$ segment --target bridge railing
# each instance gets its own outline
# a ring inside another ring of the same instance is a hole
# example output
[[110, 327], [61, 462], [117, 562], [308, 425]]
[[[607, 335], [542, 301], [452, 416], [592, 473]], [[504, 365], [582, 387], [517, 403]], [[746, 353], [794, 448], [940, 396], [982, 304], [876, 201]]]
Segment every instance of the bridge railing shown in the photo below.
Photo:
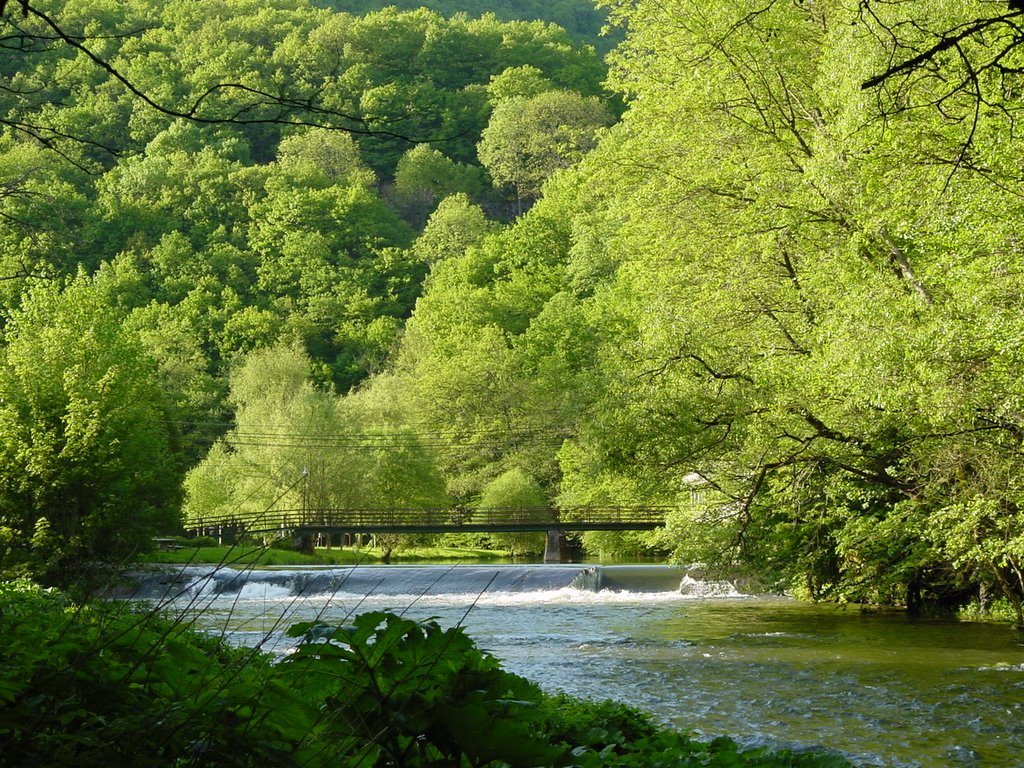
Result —
[[669, 507], [659, 506], [588, 506], [570, 507], [400, 508], [293, 509], [271, 510], [254, 517], [226, 516], [213, 517], [194, 522], [188, 529], [204, 535], [229, 529], [239, 533], [261, 534], [276, 532], [286, 535], [291, 532], [307, 530], [322, 530], [384, 532], [437, 532], [467, 530], [482, 531], [563, 529], [568, 530], [639, 529], [658, 527], [664, 524]]

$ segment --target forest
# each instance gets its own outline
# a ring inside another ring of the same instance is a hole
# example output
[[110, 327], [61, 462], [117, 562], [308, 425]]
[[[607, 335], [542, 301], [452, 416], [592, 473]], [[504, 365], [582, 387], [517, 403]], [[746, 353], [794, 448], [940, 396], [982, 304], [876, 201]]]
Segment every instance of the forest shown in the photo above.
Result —
[[590, 553], [644, 552], [756, 576], [765, 586], [810, 598], [945, 610], [1002, 600], [1020, 615], [1024, 584], [1021, 225], [1024, 195], [1017, 117], [1024, 100], [1021, 12], [999, 2], [803, 0], [574, 3], [501, 5], [501, 12], [444, 2], [433, 9], [292, 0], [7, 1], [0, 17], [0, 245], [0, 571], [61, 585], [93, 563], [128, 561], [160, 535], [229, 515], [249, 520], [269, 509], [666, 505], [674, 510], [663, 532], [585, 535]]

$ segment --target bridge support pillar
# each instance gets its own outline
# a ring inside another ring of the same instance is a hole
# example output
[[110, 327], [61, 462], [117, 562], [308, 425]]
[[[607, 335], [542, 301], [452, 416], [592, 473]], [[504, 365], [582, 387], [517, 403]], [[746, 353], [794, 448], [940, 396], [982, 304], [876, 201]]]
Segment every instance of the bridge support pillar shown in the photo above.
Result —
[[567, 561], [568, 547], [566, 536], [564, 531], [555, 529], [546, 530], [546, 537], [544, 554], [543, 559], [543, 563], [563, 563]]
[[297, 552], [311, 555], [315, 553], [314, 544], [314, 537], [310, 534], [304, 534], [294, 538], [295, 547]]

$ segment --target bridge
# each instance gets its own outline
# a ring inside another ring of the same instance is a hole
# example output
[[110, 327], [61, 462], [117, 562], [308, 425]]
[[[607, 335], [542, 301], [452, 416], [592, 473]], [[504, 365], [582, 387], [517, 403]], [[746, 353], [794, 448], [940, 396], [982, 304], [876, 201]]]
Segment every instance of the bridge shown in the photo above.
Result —
[[545, 562], [558, 562], [567, 532], [650, 530], [664, 526], [670, 506], [600, 506], [588, 505], [562, 508], [538, 507], [443, 508], [373, 508], [268, 510], [252, 517], [220, 516], [195, 522], [186, 528], [200, 535], [235, 538], [247, 535], [276, 535], [282, 538], [307, 539], [317, 534], [337, 535], [380, 534], [390, 533], [429, 534], [460, 532], [494, 533], [507, 532], [546, 532]]

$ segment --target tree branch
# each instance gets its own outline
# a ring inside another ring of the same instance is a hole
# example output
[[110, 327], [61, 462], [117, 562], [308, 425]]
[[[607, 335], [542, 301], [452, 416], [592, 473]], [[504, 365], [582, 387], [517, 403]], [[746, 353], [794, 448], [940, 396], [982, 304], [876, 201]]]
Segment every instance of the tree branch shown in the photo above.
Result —
[[[15, 4], [20, 4], [23, 16], [27, 16], [29, 12], [29, 0], [14, 0]], [[0, 17], [5, 13], [8, 0], [0, 0]]]
[[889, 234], [887, 229], [883, 226], [879, 235], [889, 253], [892, 263], [896, 266], [899, 273], [906, 282], [910, 284], [926, 304], [930, 305], [934, 303], [929, 291], [916, 275], [904, 251], [893, 239]]
[[997, 17], [977, 20], [958, 33], [942, 37], [935, 45], [913, 57], [891, 67], [880, 74], [870, 78], [861, 84], [861, 90], [869, 90], [878, 86], [895, 75], [911, 71], [930, 61], [943, 52], [956, 46], [965, 39], [996, 24], [1003, 23], [1010, 19], [1020, 16], [1022, 11], [1016, 10], [1010, 13]]

